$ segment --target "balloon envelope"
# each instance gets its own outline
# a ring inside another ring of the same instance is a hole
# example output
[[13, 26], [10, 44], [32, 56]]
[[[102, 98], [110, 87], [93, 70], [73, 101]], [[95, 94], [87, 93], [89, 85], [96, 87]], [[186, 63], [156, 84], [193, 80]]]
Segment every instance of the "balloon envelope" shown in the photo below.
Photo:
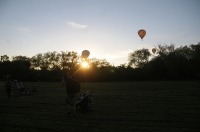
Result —
[[138, 36], [139, 35], [142, 40], [146, 34], [146, 31], [144, 29], [140, 29], [138, 32]]
[[85, 59], [87, 59], [90, 54], [91, 53], [87, 50], [83, 50], [82, 53], [82, 57]]

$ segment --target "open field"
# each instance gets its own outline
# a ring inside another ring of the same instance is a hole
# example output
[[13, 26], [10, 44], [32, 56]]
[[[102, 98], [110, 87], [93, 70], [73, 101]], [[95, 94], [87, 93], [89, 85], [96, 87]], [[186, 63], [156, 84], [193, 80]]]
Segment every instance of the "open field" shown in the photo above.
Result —
[[[94, 106], [92, 112], [86, 114], [78, 113], [77, 117], [70, 118], [66, 116], [65, 96], [65, 88], [61, 87], [61, 83], [37, 83], [37, 94], [32, 96], [26, 96], [14, 97], [10, 100], [7, 98], [3, 82], [0, 83], [0, 132], [6, 131], [33, 132], [31, 131], [44, 132], [49, 132], [53, 131], [64, 132], [76, 131], [107, 132], [176, 132], [200, 132], [200, 82], [196, 81], [162, 81], [164, 82], [156, 81], [136, 82], [103, 83], [81, 83], [82, 91], [87, 90], [91, 90], [94, 92], [93, 96], [95, 105]], [[25, 83], [25, 87], [31, 87], [34, 83]]]

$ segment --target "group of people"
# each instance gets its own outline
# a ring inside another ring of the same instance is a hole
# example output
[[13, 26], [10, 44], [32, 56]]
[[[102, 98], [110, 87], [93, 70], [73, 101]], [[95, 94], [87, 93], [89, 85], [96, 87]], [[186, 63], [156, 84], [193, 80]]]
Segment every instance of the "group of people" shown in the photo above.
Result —
[[13, 94], [14, 96], [14, 91], [18, 91], [18, 93], [22, 94], [26, 94], [25, 88], [23, 82], [20, 82], [16, 80], [12, 80], [11, 77], [8, 76], [6, 80], [5, 86], [6, 88], [8, 98], [10, 99]]
[[[80, 93], [80, 89], [81, 87], [79, 82], [71, 77], [67, 74], [66, 73], [63, 77], [63, 81], [66, 88], [66, 92], [67, 96], [66, 100], [67, 110], [67, 115], [70, 116], [76, 116], [77, 109], [78, 110], [82, 110], [80, 111], [84, 113], [90, 111], [91, 107], [92, 104], [93, 106], [92, 94], [90, 91], [86, 91], [82, 93]], [[23, 83], [16, 80], [13, 81], [10, 77], [7, 77], [7, 79], [5, 85], [7, 93], [8, 98], [10, 99], [13, 94], [14, 96], [14, 91], [17, 90], [19, 94], [27, 93], [27, 92], [24, 87]]]
[[80, 83], [76, 80], [71, 77], [67, 74], [65, 74], [63, 78], [66, 88], [66, 92], [67, 96], [66, 100], [67, 110], [67, 116], [73, 117], [71, 116], [76, 116], [76, 111], [80, 109], [82, 113], [88, 112], [93, 104], [92, 97], [92, 93], [88, 91], [87, 91], [83, 93], [79, 94], [80, 90]]

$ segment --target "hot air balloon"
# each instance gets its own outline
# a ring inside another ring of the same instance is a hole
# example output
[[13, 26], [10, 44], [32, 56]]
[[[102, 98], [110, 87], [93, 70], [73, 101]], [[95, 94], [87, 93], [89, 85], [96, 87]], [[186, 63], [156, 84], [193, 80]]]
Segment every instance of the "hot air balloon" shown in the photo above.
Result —
[[152, 52], [155, 53], [156, 51], [155, 47], [154, 49], [153, 47]]
[[85, 59], [87, 59], [90, 54], [91, 53], [87, 50], [83, 50], [82, 53], [82, 57]]
[[138, 36], [139, 35], [142, 40], [146, 34], [146, 31], [144, 29], [140, 29], [138, 32]]

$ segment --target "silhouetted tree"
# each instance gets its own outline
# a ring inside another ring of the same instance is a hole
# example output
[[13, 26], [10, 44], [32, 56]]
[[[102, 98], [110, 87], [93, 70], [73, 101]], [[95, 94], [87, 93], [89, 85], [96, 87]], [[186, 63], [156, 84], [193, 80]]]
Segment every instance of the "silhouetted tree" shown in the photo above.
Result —
[[162, 57], [163, 56], [167, 55], [172, 52], [174, 51], [175, 47], [173, 44], [169, 45], [163, 44], [165, 45], [160, 45], [162, 44], [158, 45], [155, 49], [156, 49], [156, 54], [157, 54]]
[[129, 54], [129, 65], [132, 66], [136, 67], [137, 68], [143, 68], [145, 64], [147, 64], [149, 60], [149, 56], [151, 55], [148, 49], [140, 49], [142, 50], [137, 50], [132, 53]]
[[48, 60], [46, 59], [45, 58], [43, 54], [40, 53], [36, 55], [31, 58], [31, 62], [34, 69], [43, 70], [48, 70], [49, 64]]
[[74, 72], [76, 70], [75, 68], [77, 67], [79, 60], [80, 57], [78, 56], [77, 52], [71, 51], [72, 52], [68, 51], [64, 52], [65, 51], [61, 51], [61, 54], [59, 54], [60, 58], [59, 63], [62, 71], [63, 70]]
[[4, 62], [5, 61], [9, 61], [9, 57], [6, 55], [2, 55], [1, 57], [1, 61]]
[[12, 59], [14, 61], [30, 61], [30, 58], [29, 57], [18, 55], [20, 56], [13, 56]]
[[55, 50], [54, 52], [49, 52], [48, 51], [50, 64], [49, 69], [52, 70], [59, 70], [60, 69], [59, 62], [60, 58], [59, 53], [58, 54]]
[[81, 67], [81, 59], [79, 55], [75, 52], [71, 51], [67, 51], [55, 52], [57, 51], [43, 53], [38, 54], [30, 58], [25, 56], [14, 56], [10, 62], [8, 55], [1, 56], [0, 67], [0, 79], [4, 78], [8, 74], [14, 77], [12, 78], [20, 79], [26, 81], [60, 81], [64, 72], [66, 71], [69, 72], [80, 81], [120, 81], [143, 80], [185, 80], [200, 79], [200, 43], [197, 44], [193, 44], [189, 46], [183, 46], [176, 48], [172, 45], [159, 45], [155, 47], [156, 51], [155, 55], [153, 56], [151, 60], [149, 59], [151, 54], [148, 49], [143, 49], [137, 50], [129, 54], [129, 65], [125, 64], [118, 66], [112, 66], [107, 60], [94, 58], [88, 60], [90, 63], [90, 69], [85, 69]]
[[110, 67], [111, 66], [109, 62], [105, 59], [102, 59], [92, 58], [88, 61], [90, 61], [90, 66], [93, 68], [108, 67]]
[[196, 78], [200, 79], [200, 42], [196, 45], [193, 44], [189, 47], [191, 47], [192, 53], [191, 62], [191, 66], [193, 70], [194, 74]]
[[172, 80], [177, 79], [175, 80], [186, 79], [192, 79], [196, 78], [193, 76], [199, 74], [199, 71], [197, 67], [199, 67], [200, 65], [198, 64], [200, 60], [199, 59], [199, 53], [198, 52], [195, 56], [196, 51], [198, 51], [198, 45], [185, 46], [174, 49], [174, 45], [169, 45], [171, 46], [165, 45], [163, 46], [159, 45], [157, 51], [158, 56], [154, 57], [145, 67], [146, 71], [153, 77], [163, 79], [168, 79]]

